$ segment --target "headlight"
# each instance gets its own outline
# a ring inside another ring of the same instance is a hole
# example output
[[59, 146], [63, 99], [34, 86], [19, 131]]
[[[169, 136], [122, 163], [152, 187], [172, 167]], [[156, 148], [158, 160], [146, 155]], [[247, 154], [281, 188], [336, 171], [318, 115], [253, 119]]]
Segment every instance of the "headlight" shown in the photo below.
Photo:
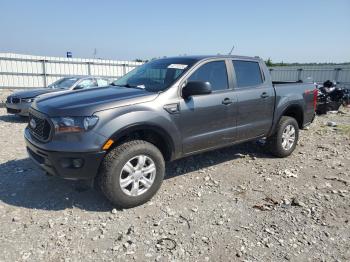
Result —
[[51, 118], [55, 128], [55, 133], [69, 133], [84, 132], [89, 130], [93, 128], [97, 123], [99, 119], [97, 116], [91, 116], [87, 117], [63, 117]]
[[32, 103], [33, 102], [35, 98], [24, 98], [20, 100], [22, 101], [20, 102], [28, 103]]

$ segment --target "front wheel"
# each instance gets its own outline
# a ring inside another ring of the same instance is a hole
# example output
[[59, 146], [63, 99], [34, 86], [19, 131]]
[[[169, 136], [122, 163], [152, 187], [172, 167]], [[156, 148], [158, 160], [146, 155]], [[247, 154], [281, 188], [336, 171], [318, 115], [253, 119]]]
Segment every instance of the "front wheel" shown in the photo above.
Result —
[[111, 150], [106, 156], [102, 163], [101, 169], [99, 175], [101, 189], [104, 194], [116, 207], [123, 208], [131, 208], [143, 204], [153, 197], [160, 187], [164, 178], [165, 168], [164, 158], [158, 148], [148, 142], [141, 140], [132, 140], [124, 143]]
[[293, 117], [283, 116], [280, 120], [277, 126], [275, 134], [267, 139], [267, 144], [272, 154], [278, 157], [286, 157], [290, 155], [294, 150], [296, 146], [298, 140], [299, 134], [299, 129], [297, 121]]

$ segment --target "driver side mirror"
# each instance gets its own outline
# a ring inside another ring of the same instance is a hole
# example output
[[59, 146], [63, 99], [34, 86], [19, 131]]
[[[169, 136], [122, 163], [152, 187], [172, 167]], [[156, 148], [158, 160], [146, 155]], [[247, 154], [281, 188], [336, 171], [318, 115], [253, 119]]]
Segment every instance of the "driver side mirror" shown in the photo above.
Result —
[[79, 90], [84, 89], [84, 86], [80, 85], [78, 85], [74, 87], [73, 90]]
[[182, 92], [182, 97], [185, 99], [189, 98], [190, 96], [197, 95], [201, 95], [210, 94], [212, 91], [211, 85], [209, 82], [195, 81], [190, 81], [183, 87]]

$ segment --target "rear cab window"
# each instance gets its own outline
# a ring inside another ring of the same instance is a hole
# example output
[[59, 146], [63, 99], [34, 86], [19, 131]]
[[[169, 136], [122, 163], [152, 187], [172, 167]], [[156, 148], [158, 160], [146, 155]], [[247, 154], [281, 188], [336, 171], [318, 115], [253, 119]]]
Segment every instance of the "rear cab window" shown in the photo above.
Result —
[[213, 61], [205, 64], [201, 66], [189, 77], [187, 81], [197, 81], [208, 82], [212, 85], [211, 86], [213, 92], [217, 91], [226, 90], [229, 88], [228, 81], [228, 77], [227, 72], [226, 65], [225, 61]]
[[237, 85], [238, 88], [246, 88], [260, 85], [263, 83], [263, 79], [260, 67], [259, 62], [251, 61], [236, 60], [232, 60], [233, 65], [236, 77]]

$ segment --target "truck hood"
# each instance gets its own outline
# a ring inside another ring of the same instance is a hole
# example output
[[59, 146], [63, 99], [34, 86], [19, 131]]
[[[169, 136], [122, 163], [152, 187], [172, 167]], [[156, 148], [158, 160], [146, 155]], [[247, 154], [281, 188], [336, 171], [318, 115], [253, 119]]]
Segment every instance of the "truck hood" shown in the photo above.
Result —
[[20, 98], [33, 98], [43, 94], [55, 92], [61, 91], [63, 91], [59, 89], [45, 88], [37, 88], [39, 89], [34, 89], [24, 90], [16, 92], [11, 95], [12, 96]]
[[146, 90], [131, 88], [110, 86], [103, 88], [95, 88], [70, 92], [63, 92], [55, 94], [50, 94], [41, 96], [34, 101], [31, 107], [51, 117], [60, 116], [89, 116], [96, 112], [112, 108], [150, 101], [156, 98], [158, 94], [145, 91]]

